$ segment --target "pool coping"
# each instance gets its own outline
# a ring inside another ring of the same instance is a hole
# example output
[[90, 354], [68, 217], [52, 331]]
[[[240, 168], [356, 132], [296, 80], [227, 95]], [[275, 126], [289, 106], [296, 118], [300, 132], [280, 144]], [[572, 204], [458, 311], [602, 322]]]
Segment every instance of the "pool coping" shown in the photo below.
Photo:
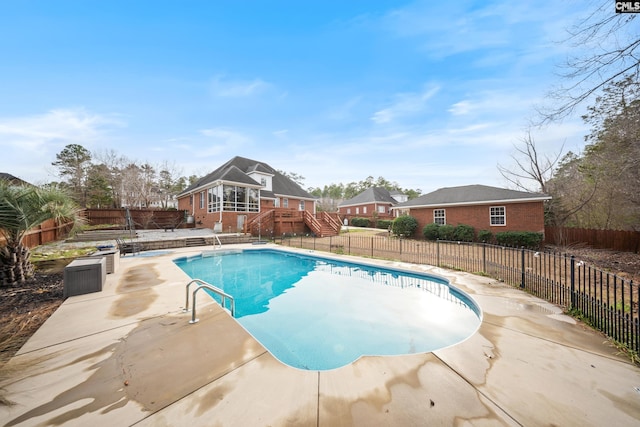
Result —
[[[329, 371], [304, 371], [281, 364], [217, 304], [198, 298], [198, 324], [189, 325], [190, 313], [183, 312], [187, 275], [170, 261], [174, 258], [211, 249], [192, 246], [154, 257], [122, 256], [118, 271], [109, 275], [102, 292], [69, 297], [3, 369], [0, 386], [12, 406], [0, 406], [0, 420], [6, 426], [43, 424], [94, 425], [226, 425], [451, 425], [465, 422], [475, 425], [635, 425], [640, 418], [640, 369], [622, 356], [600, 334], [565, 315], [558, 307], [490, 278], [428, 266], [317, 252], [320, 256], [442, 276], [475, 300], [484, 314], [478, 332], [461, 343], [431, 353], [378, 357], [366, 356], [349, 365]], [[275, 248], [302, 253], [315, 252], [270, 245]], [[227, 248], [251, 248], [245, 244]]]

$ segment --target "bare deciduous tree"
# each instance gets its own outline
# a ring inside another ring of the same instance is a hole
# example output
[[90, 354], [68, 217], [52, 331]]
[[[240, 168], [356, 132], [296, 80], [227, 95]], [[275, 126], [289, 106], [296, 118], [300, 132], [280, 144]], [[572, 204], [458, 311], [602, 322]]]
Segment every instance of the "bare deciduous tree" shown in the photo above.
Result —
[[640, 35], [635, 14], [623, 14], [615, 13], [614, 2], [607, 0], [599, 0], [592, 4], [593, 10], [567, 30], [569, 35], [565, 41], [576, 53], [568, 58], [560, 75], [564, 83], [550, 92], [548, 96], [554, 105], [539, 110], [542, 123], [563, 119], [573, 113], [576, 108], [609, 84], [631, 76], [637, 79], [640, 74]]
[[[543, 193], [547, 193], [547, 183], [553, 177], [554, 171], [562, 155], [563, 145], [557, 153], [550, 156], [540, 154], [530, 131], [527, 131], [526, 135], [521, 139], [519, 144], [514, 144], [514, 152], [511, 157], [515, 164], [511, 168], [500, 164], [496, 165], [502, 177], [518, 189], [526, 191], [538, 191]], [[537, 188], [533, 189], [531, 185], [533, 183]]]

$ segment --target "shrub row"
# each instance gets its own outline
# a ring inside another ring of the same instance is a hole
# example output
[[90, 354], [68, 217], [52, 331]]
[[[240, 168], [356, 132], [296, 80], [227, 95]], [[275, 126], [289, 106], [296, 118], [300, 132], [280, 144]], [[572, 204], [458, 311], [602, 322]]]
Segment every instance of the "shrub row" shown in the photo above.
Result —
[[376, 228], [387, 230], [392, 226], [393, 220], [378, 220], [376, 226]]
[[357, 227], [369, 227], [370, 221], [368, 218], [365, 218], [355, 217], [351, 219], [351, 225]]
[[520, 247], [524, 246], [525, 248], [534, 249], [539, 248], [543, 240], [543, 234], [534, 232], [520, 232], [509, 231], [505, 232], [496, 233], [496, 241], [499, 245], [515, 247]]
[[478, 230], [477, 235], [475, 230], [472, 226], [461, 224], [456, 226], [431, 223], [423, 227], [423, 236], [428, 240], [437, 240], [473, 242], [473, 241], [491, 243], [496, 243], [504, 246], [519, 247], [523, 246], [527, 248], [534, 249], [539, 248], [543, 240], [543, 234], [534, 232], [522, 232], [510, 231], [495, 233], [495, 239], [491, 231], [487, 230]]

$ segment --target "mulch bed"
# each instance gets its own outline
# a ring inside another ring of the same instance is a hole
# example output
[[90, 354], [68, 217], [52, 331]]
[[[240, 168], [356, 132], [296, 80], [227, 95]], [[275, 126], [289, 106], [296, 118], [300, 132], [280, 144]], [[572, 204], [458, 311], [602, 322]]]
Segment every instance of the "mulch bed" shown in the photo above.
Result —
[[16, 287], [0, 288], [0, 366], [4, 365], [21, 347], [26, 341], [48, 318], [63, 302], [63, 290], [64, 286], [63, 273], [59, 272], [53, 273], [36, 272], [34, 276], [26, 282]]

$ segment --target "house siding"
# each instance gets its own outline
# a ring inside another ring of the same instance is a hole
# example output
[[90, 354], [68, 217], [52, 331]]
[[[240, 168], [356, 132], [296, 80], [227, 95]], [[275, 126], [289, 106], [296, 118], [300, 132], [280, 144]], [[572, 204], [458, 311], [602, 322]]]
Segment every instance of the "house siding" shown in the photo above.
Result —
[[[469, 225], [475, 228], [476, 232], [480, 230], [490, 230], [493, 234], [506, 231], [524, 231], [544, 233], [544, 204], [540, 201], [535, 202], [505, 203], [498, 202], [484, 205], [460, 206], [448, 206], [428, 208], [411, 208], [409, 214], [417, 220], [418, 226], [415, 236], [422, 236], [422, 229], [425, 225], [433, 223], [434, 209], [445, 209], [446, 224], [455, 226], [461, 224]], [[490, 207], [505, 206], [505, 226], [490, 225]]]

